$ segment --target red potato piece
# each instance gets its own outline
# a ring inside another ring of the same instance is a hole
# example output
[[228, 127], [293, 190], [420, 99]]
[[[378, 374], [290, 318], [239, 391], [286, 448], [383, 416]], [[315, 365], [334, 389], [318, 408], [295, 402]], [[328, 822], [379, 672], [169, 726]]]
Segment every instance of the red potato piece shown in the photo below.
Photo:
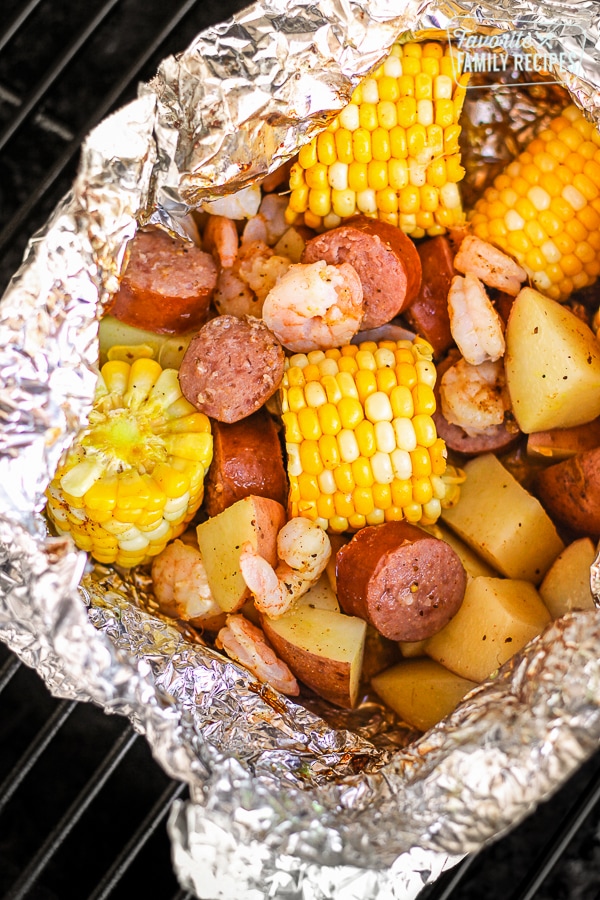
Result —
[[282, 378], [285, 358], [283, 349], [272, 333], [262, 321], [248, 316], [242, 318], [227, 315], [214, 318], [206, 324], [192, 340], [183, 358], [179, 372], [179, 377], [182, 393], [197, 409], [212, 418], [225, 423], [237, 422], [259, 409], [276, 391]]
[[375, 627], [383, 636], [396, 641], [416, 641], [432, 636], [449, 622], [461, 605], [466, 585], [466, 573], [455, 551], [444, 541], [430, 537], [418, 528], [405, 522], [391, 522], [363, 528], [344, 546], [338, 551], [336, 559], [336, 578], [339, 603], [344, 612], [364, 619]]
[[151, 332], [181, 334], [201, 327], [208, 318], [211, 299], [216, 285], [217, 267], [211, 255], [202, 251], [195, 245], [172, 237], [161, 229], [138, 231], [132, 242], [129, 260], [119, 289], [107, 311], [122, 322]]
[[354, 216], [345, 221], [343, 225], [317, 236], [307, 242], [301, 261], [308, 264], [323, 259], [329, 264], [350, 263], [357, 271], [362, 284], [365, 312], [360, 328], [368, 329], [377, 327], [388, 322], [407, 307], [417, 295], [421, 284], [421, 263], [414, 243], [399, 229], [381, 221], [363, 216]]
[[454, 254], [447, 238], [443, 236], [437, 236], [416, 245], [421, 262], [422, 276], [420, 291], [410, 305], [404, 312], [404, 316], [411, 327], [431, 344], [437, 357], [449, 349], [454, 343], [450, 328], [450, 323], [447, 300], [449, 288], [455, 273], [453, 264]]
[[550, 430], [542, 432], [532, 432], [527, 439], [527, 452], [529, 456], [551, 459], [558, 461], [595, 448], [600, 446], [600, 417], [588, 423], [567, 428]]
[[284, 508], [287, 504], [288, 485], [278, 433], [273, 420], [266, 410], [261, 409], [239, 422], [228, 424], [212, 421], [213, 445], [213, 459], [205, 481], [205, 508], [208, 516], [215, 516], [238, 500], [250, 495], [266, 497], [279, 502]]
[[439, 391], [440, 382], [444, 373], [457, 362], [460, 356], [454, 352], [436, 366], [437, 377], [434, 392], [436, 400], [436, 409], [432, 416], [438, 436], [444, 440], [448, 449], [462, 454], [471, 457], [491, 452], [505, 452], [519, 440], [521, 433], [515, 425], [509, 430], [505, 424], [493, 426], [484, 434], [472, 436], [459, 426], [448, 422], [442, 412]]
[[542, 471], [538, 476], [535, 483], [535, 491], [545, 509], [552, 518], [571, 529], [579, 535], [600, 536], [600, 447], [564, 460]]

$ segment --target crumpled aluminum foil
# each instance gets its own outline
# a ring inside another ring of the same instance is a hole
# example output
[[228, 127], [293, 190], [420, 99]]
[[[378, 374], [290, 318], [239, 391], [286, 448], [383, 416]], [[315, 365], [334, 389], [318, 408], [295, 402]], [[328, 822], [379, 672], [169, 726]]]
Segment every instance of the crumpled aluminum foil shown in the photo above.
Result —
[[[597, 747], [600, 734], [600, 622], [594, 613], [575, 613], [556, 623], [502, 669], [496, 679], [474, 691], [449, 719], [421, 738], [391, 728], [381, 709], [370, 703], [351, 714], [322, 709], [312, 703], [301, 707], [257, 682], [246, 672], [156, 614], [144, 580], [90, 563], [68, 540], [48, 537], [43, 517], [44, 491], [62, 453], [85, 422], [91, 406], [96, 376], [98, 319], [123, 267], [127, 244], [139, 223], [154, 221], [181, 232], [178, 218], [195, 204], [249, 184], [287, 159], [346, 103], [357, 80], [379, 62], [399, 33], [440, 38], [458, 15], [475, 32], [492, 28], [500, 14], [494, 3], [370, 0], [369, 4], [270, 0], [203, 34], [178, 58], [168, 58], [138, 99], [103, 122], [86, 140], [75, 186], [33, 242], [0, 307], [0, 636], [27, 664], [35, 667], [55, 695], [95, 702], [107, 711], [127, 714], [167, 773], [190, 784], [191, 802], [174, 804], [170, 825], [176, 869], [183, 884], [205, 898], [410, 898], [459, 858], [509, 829], [562, 783]], [[568, 8], [568, 19], [588, 35], [581, 70], [559, 73], [577, 102], [599, 121], [598, 58], [600, 10], [589, 0]], [[522, 25], [566, 19], [564, 3], [505, 0], [500, 15]], [[567, 26], [556, 42], [568, 51], [574, 39]]]

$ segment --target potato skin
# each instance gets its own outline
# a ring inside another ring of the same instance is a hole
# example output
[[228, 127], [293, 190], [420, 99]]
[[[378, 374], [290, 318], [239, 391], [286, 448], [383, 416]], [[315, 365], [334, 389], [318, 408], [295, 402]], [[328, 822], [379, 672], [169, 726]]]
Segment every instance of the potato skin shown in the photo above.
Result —
[[580, 535], [600, 536], [600, 446], [565, 460], [542, 471], [536, 479], [535, 490], [541, 502], [550, 516]]

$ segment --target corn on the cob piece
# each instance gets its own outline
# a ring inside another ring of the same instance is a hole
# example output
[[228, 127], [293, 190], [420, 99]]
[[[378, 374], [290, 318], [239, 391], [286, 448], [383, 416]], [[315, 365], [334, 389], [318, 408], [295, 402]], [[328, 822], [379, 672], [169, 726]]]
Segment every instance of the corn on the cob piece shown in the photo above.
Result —
[[593, 284], [600, 272], [600, 133], [574, 105], [569, 105], [559, 117], [555, 118], [495, 180], [476, 203], [470, 219], [474, 233], [511, 254], [526, 270], [536, 288], [553, 299], [564, 302], [573, 291]]
[[290, 224], [303, 223], [318, 231], [337, 227], [343, 219], [359, 213], [378, 218], [399, 227], [413, 238], [441, 234], [464, 221], [458, 184], [464, 175], [458, 143], [460, 128], [458, 123], [464, 100], [468, 76], [459, 74], [457, 57], [440, 42], [417, 43], [394, 44], [387, 60], [355, 89], [350, 103], [323, 132], [302, 148], [290, 174], [291, 192], [286, 216]]
[[[307, 517], [331, 532], [353, 531], [365, 526], [399, 519], [430, 524], [437, 520], [446, 497], [446, 451], [444, 441], [438, 437], [432, 415], [435, 410], [434, 386], [436, 375], [430, 344], [418, 337], [413, 341], [364, 342], [335, 349], [296, 354], [288, 359], [281, 392], [290, 485], [290, 515]], [[453, 503], [457, 489], [453, 486]]]
[[60, 534], [69, 533], [79, 548], [89, 552], [98, 562], [129, 567], [148, 561], [183, 531], [202, 502], [204, 489], [204, 476], [212, 458], [212, 438], [209, 419], [198, 411], [182, 396], [176, 369], [164, 369], [154, 360], [141, 358], [131, 364], [117, 360], [108, 362], [102, 367], [89, 423], [63, 458], [47, 491], [47, 514]]

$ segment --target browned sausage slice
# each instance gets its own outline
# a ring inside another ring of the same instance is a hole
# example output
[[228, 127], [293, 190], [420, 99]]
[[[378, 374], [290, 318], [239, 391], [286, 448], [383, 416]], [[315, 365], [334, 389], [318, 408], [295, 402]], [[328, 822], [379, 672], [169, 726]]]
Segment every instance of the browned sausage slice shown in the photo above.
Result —
[[241, 318], [229, 315], [215, 317], [205, 325], [191, 341], [182, 361], [179, 376], [182, 393], [196, 408], [210, 417], [226, 423], [236, 422], [259, 409], [276, 391], [282, 378], [285, 358], [283, 349], [273, 334], [261, 320], [248, 316]]
[[579, 454], [547, 468], [538, 475], [535, 484], [536, 493], [545, 509], [552, 518], [580, 535], [600, 536], [600, 447]]
[[213, 445], [213, 459], [205, 481], [205, 506], [208, 516], [215, 516], [237, 501], [251, 495], [269, 498], [278, 502], [285, 508], [287, 504], [288, 487], [278, 433], [272, 418], [264, 408], [238, 422], [229, 424], [212, 421]]
[[413, 329], [431, 344], [437, 357], [445, 351], [454, 343], [451, 332], [447, 301], [450, 284], [455, 273], [453, 263], [454, 256], [449, 240], [443, 236], [437, 236], [417, 244], [417, 251], [421, 260], [422, 274], [421, 287], [416, 297], [405, 311], [404, 316]]
[[361, 325], [361, 329], [375, 328], [389, 321], [407, 307], [418, 293], [421, 281], [421, 264], [414, 243], [398, 228], [381, 221], [363, 216], [354, 216], [345, 221], [343, 225], [315, 237], [306, 244], [301, 261], [308, 264], [323, 259], [329, 264], [350, 263], [356, 270], [362, 282], [365, 312]]
[[207, 320], [212, 295], [216, 286], [217, 268], [211, 255], [202, 251], [194, 244], [174, 238], [160, 229], [137, 232], [132, 242], [129, 261], [118, 292], [115, 296], [109, 309], [111, 314], [127, 324], [158, 333], [170, 333], [181, 334], [198, 328]]
[[365, 527], [353, 536], [352, 540], [338, 551], [336, 562], [336, 573], [338, 600], [345, 613], [361, 617], [373, 625], [383, 636], [393, 640], [417, 641], [431, 636], [441, 629], [457, 612], [462, 602], [466, 586], [466, 574], [461, 562], [454, 550], [445, 541], [428, 536], [418, 528], [403, 521]]

